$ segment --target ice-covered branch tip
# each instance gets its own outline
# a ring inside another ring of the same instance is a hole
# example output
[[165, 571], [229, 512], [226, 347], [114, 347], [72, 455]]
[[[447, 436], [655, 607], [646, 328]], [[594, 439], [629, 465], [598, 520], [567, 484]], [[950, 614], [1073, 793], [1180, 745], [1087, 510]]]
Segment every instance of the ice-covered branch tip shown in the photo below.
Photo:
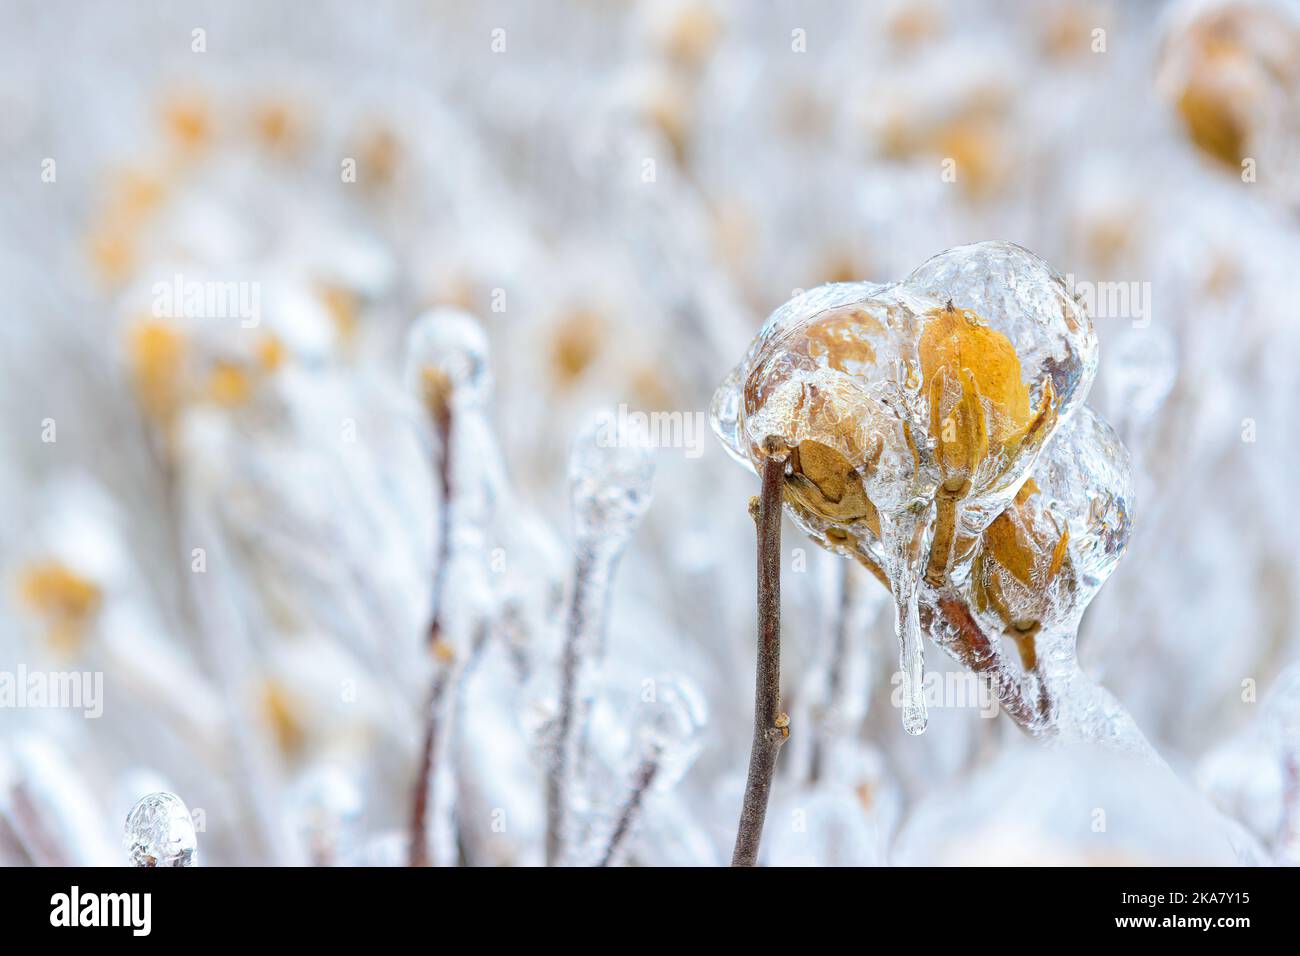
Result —
[[627, 787], [627, 793], [598, 865], [607, 866], [617, 860], [628, 842], [647, 795], [652, 788], [661, 791], [669, 790], [684, 776], [700, 750], [702, 732], [707, 720], [707, 709], [702, 696], [692, 683], [684, 678], [668, 676], [648, 682], [651, 693], [640, 700], [632, 728], [635, 746], [636, 765]]
[[780, 710], [780, 533], [783, 489], [788, 450], [780, 438], [767, 437], [764, 441], [760, 491], [755, 516], [757, 544], [757, 651], [753, 737], [745, 791], [732, 861], [732, 866], [752, 866], [756, 864], [778, 751], [790, 733], [788, 716]]
[[428, 823], [437, 762], [437, 740], [447, 719], [449, 670], [455, 662], [455, 654], [445, 635], [445, 601], [454, 534], [453, 515], [456, 503], [454, 438], [470, 418], [482, 414], [492, 388], [487, 338], [480, 325], [470, 315], [454, 309], [437, 309], [420, 316], [409, 333], [407, 351], [407, 383], [427, 415], [434, 434], [439, 496], [437, 545], [432, 592], [432, 610], [427, 641], [433, 653], [435, 670], [424, 713], [424, 730], [412, 801], [409, 862], [413, 866], [426, 866], [430, 858]]
[[483, 408], [490, 397], [492, 384], [487, 337], [480, 324], [470, 315], [457, 309], [439, 308], [422, 314], [413, 324], [408, 335], [406, 354], [406, 376], [408, 387], [430, 413], [435, 415], [448, 403]]
[[622, 551], [640, 523], [652, 500], [654, 461], [650, 450], [638, 435], [623, 428], [616, 417], [608, 413], [598, 415], [580, 432], [573, 446], [568, 471], [575, 545], [615, 557]]
[[654, 469], [653, 455], [637, 435], [622, 431], [617, 415], [601, 414], [577, 435], [568, 465], [575, 559], [566, 635], [562, 654], [555, 748], [548, 777], [546, 857], [548, 865], [557, 865], [562, 860], [575, 751], [592, 692], [585, 671], [599, 664], [604, 655], [607, 599], [617, 562], [651, 504]]
[[408, 386], [427, 414], [436, 444], [434, 451], [439, 482], [438, 547], [432, 596], [433, 610], [429, 636], [431, 645], [436, 646], [440, 640], [447, 570], [450, 563], [453, 533], [452, 516], [456, 500], [454, 439], [457, 432], [464, 429], [470, 419], [483, 412], [492, 387], [487, 337], [477, 322], [468, 314], [452, 309], [437, 309], [422, 315], [411, 328], [407, 346], [407, 374]]
[[156, 792], [143, 797], [133, 806], [126, 819], [123, 843], [129, 862], [135, 867], [189, 867], [197, 864], [197, 841], [192, 817], [184, 802], [176, 795], [166, 792]]

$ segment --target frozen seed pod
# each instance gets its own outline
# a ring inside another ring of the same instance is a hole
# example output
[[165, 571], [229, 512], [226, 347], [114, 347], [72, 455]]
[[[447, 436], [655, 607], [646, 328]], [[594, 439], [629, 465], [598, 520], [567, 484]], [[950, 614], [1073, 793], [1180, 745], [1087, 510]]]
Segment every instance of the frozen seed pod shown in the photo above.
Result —
[[926, 723], [920, 680], [923, 666], [918, 597], [922, 578], [933, 587], [966, 577], [979, 534], [1011, 501], [1054, 428], [1083, 400], [1096, 369], [1096, 338], [1087, 314], [1042, 259], [1011, 243], [989, 242], [955, 248], [931, 259], [894, 287], [855, 283], [824, 286], [791, 300], [770, 317], [741, 365], [726, 379], [711, 405], [714, 429], [734, 456], [758, 469], [766, 436], [778, 436], [790, 449], [783, 499], [790, 515], [821, 546], [859, 559], [888, 585], [897, 605], [896, 626], [906, 693], [904, 721], [910, 733], [921, 733]]
[[925, 425], [941, 483], [936, 498], [935, 528], [926, 577], [933, 583], [962, 572], [974, 538], [1010, 501], [1058, 422], [1064, 422], [1085, 397], [1097, 370], [1097, 340], [1089, 317], [1062, 280], [1041, 258], [1009, 242], [987, 242], [954, 248], [927, 261], [901, 284], [906, 294], [944, 303], [923, 313], [918, 346]]
[[127, 815], [123, 842], [130, 864], [139, 867], [189, 867], [197, 864], [197, 843], [194, 825], [189, 810], [180, 798], [169, 792], [156, 792], [141, 798]]
[[1033, 637], [1041, 631], [1074, 630], [1090, 602], [1123, 555], [1131, 531], [1133, 491], [1128, 453], [1106, 421], [1086, 405], [1058, 432], [1010, 506], [990, 524], [980, 540], [970, 585], [974, 609], [992, 631], [1014, 634], [1031, 660]]

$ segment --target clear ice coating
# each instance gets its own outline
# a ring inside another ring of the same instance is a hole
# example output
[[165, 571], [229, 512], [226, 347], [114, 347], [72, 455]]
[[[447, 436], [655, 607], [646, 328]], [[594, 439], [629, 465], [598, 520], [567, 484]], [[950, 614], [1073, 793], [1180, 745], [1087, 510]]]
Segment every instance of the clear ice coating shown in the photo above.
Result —
[[633, 725], [633, 730], [638, 761], [653, 761], [657, 767], [654, 782], [657, 789], [669, 789], [686, 774], [702, 746], [704, 728], [707, 722], [707, 708], [702, 695], [692, 682], [682, 676], [662, 676], [653, 681], [652, 690], [647, 690], [640, 698]]
[[907, 733], [915, 736], [924, 732], [929, 722], [924, 694], [924, 651], [919, 614], [919, 581], [917, 544], [918, 530], [915, 515], [903, 514], [896, 521], [894, 516], [884, 516], [881, 527], [886, 540], [898, 548], [896, 552], [886, 554], [886, 567], [892, 569], [890, 584], [895, 603], [895, 633], [899, 643], [899, 659], [903, 693], [902, 722]]
[[1270, 741], [1279, 762], [1282, 782], [1280, 818], [1278, 822], [1276, 842], [1279, 861], [1289, 864], [1300, 864], [1300, 664], [1292, 664], [1283, 671], [1266, 699], [1265, 714]]
[[973, 572], [963, 594], [984, 632], [1009, 638], [1019, 647], [1024, 669], [1043, 685], [1054, 704], [1054, 713], [1043, 715], [1058, 733], [1098, 740], [1143, 753], [1152, 751], [1122, 706], [1081, 672], [1076, 657], [1077, 631], [1085, 610], [1124, 554], [1132, 527], [1133, 490], [1129, 455], [1110, 425], [1088, 406], [1083, 406], [1055, 435], [1010, 507], [989, 525], [977, 546]]
[[1082, 402], [1097, 368], [1096, 337], [1086, 312], [1044, 260], [1009, 242], [987, 242], [954, 248], [927, 261], [899, 284], [850, 283], [827, 285], [795, 297], [771, 315], [740, 365], [729, 374], [710, 404], [713, 428], [733, 456], [756, 470], [765, 438], [776, 435], [792, 449], [784, 496], [787, 512], [806, 533], [827, 549], [856, 558], [886, 578], [897, 605], [896, 626], [905, 690], [904, 724], [915, 734], [926, 726], [922, 689], [923, 653], [917, 603], [922, 580], [935, 587], [961, 583], [969, 573], [976, 540], [1012, 501], [1051, 434]]
[[351, 858], [360, 843], [363, 800], [361, 788], [351, 774], [339, 767], [323, 766], [312, 769], [296, 786], [292, 795], [295, 822], [312, 866], [330, 866]]
[[621, 416], [605, 412], [596, 416], [576, 437], [570, 457], [568, 472], [574, 534], [579, 548], [615, 555], [625, 546], [651, 504], [654, 460], [645, 436], [637, 434]]
[[192, 818], [184, 802], [176, 795], [166, 792], [156, 792], [141, 798], [130, 811], [126, 819], [123, 845], [131, 865], [139, 867], [189, 867], [197, 864], [197, 841]]

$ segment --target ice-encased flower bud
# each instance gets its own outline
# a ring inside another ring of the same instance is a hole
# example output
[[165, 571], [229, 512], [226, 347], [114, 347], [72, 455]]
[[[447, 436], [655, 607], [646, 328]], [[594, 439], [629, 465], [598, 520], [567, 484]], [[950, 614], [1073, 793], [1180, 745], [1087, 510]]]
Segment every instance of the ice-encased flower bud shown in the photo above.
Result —
[[167, 792], [157, 792], [145, 796], [136, 803], [126, 818], [123, 845], [131, 865], [139, 867], [189, 867], [197, 864], [197, 841], [193, 821], [186, 805], [178, 796]]

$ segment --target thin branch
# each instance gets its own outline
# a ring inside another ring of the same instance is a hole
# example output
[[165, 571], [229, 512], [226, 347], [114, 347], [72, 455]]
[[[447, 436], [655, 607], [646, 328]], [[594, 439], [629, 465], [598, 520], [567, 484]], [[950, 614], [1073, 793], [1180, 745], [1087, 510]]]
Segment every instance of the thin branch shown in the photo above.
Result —
[[571, 759], [576, 722], [575, 707], [580, 657], [587, 649], [580, 646], [583, 634], [587, 631], [588, 592], [593, 583], [594, 554], [580, 548], [576, 562], [566, 638], [563, 650], [556, 736], [547, 785], [546, 866], [557, 866], [563, 854]]
[[659, 770], [659, 761], [654, 757], [647, 757], [639, 765], [633, 779], [633, 784], [598, 866], [607, 867], [621, 850], [630, 833], [646, 794], [653, 782]]
[[429, 642], [432, 648], [441, 637], [444, 597], [450, 561], [452, 528], [451, 515], [453, 495], [452, 478], [452, 419], [450, 406], [444, 403], [434, 410], [433, 417], [440, 449], [439, 462], [440, 494], [438, 553], [433, 586], [433, 618], [430, 625]]
[[[437, 765], [437, 739], [440, 732], [439, 721], [448, 678], [449, 662], [440, 660], [431, 683], [425, 717], [425, 728], [412, 801], [409, 852], [409, 865], [413, 867], [428, 866], [431, 858], [428, 833], [429, 804]], [[452, 455], [451, 448], [452, 417], [447, 395], [442, 395], [442, 401], [432, 404], [431, 411], [439, 446], [440, 501], [438, 553], [433, 586], [433, 614], [428, 633], [428, 646], [436, 656], [448, 649], [442, 643], [444, 597], [451, 552]]]
[[758, 640], [756, 675], [754, 731], [745, 792], [732, 861], [732, 866], [755, 866], [778, 753], [789, 734], [789, 717], [780, 710], [780, 543], [785, 456], [784, 448], [770, 438], [766, 443], [768, 455], [763, 462], [761, 489], [757, 505], [757, 584]]
[[409, 866], [416, 867], [428, 866], [432, 857], [428, 832], [429, 828], [430, 806], [438, 757], [437, 742], [442, 729], [440, 723], [450, 667], [439, 664], [430, 690], [425, 717], [425, 733], [421, 750], [421, 758], [414, 787], [410, 833]]

